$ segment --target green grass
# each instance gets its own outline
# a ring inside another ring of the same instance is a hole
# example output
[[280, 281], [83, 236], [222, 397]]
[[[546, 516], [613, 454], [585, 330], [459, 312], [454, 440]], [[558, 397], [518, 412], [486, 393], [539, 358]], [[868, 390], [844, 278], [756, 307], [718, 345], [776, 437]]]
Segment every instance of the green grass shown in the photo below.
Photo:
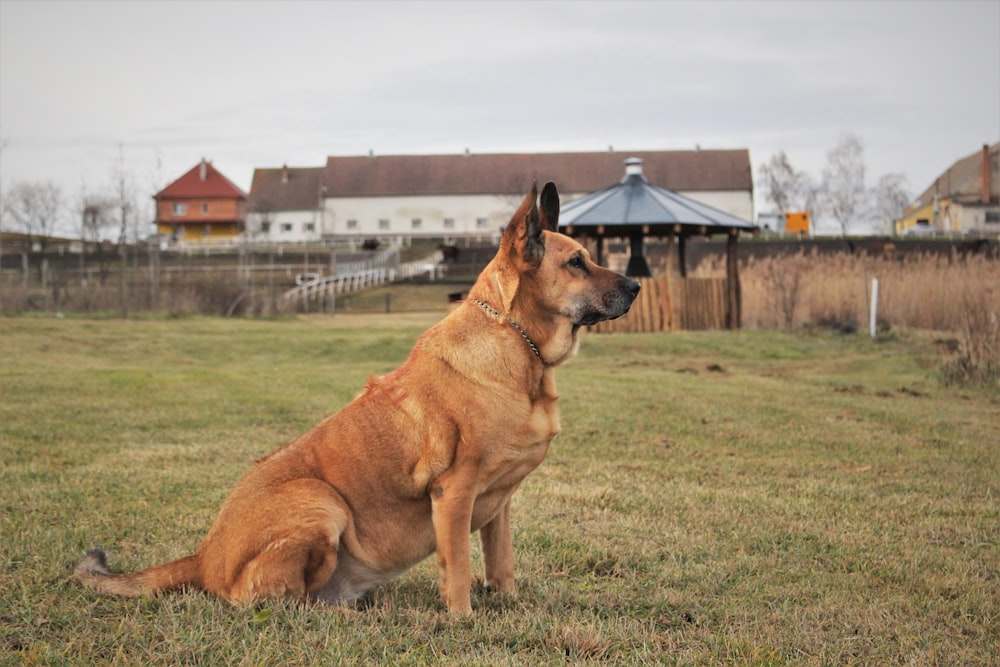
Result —
[[564, 428], [545, 461], [515, 496], [514, 521], [519, 600], [499, 599], [477, 589], [472, 618], [451, 618], [438, 603], [436, 566], [431, 558], [352, 609], [270, 602], [242, 609], [194, 592], [141, 600], [103, 598], [81, 588], [68, 575], [86, 548], [106, 547], [114, 569], [140, 568], [194, 551], [226, 493], [253, 459], [293, 438], [355, 395], [370, 374], [386, 372], [404, 359], [414, 338], [439, 315], [400, 314], [264, 320], [183, 319], [117, 320], [0, 318], [0, 664], [90, 665], [95, 664], [299, 665], [377, 662], [399, 664], [996, 664], [1000, 659], [1000, 392], [944, 386], [936, 376], [941, 363], [928, 336], [904, 331], [874, 343], [860, 336], [762, 331], [585, 336], [579, 357], [559, 372]]

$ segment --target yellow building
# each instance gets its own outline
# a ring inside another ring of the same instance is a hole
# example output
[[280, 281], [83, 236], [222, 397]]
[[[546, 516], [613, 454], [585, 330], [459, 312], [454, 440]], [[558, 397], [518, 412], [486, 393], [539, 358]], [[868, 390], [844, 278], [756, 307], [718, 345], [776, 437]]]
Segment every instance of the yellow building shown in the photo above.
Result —
[[930, 187], [926, 189], [895, 223], [895, 234], [909, 234], [920, 233], [1000, 235], [1000, 142], [991, 146], [985, 145], [978, 151], [959, 160], [939, 176]]

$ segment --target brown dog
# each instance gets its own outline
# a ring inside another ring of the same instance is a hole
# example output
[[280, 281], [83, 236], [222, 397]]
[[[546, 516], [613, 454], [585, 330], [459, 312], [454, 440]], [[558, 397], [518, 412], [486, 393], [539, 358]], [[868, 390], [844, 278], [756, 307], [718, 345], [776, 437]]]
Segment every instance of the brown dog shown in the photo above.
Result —
[[227, 498], [207, 537], [194, 555], [130, 574], [110, 574], [102, 551], [90, 551], [74, 571], [79, 580], [100, 592], [121, 595], [146, 595], [187, 586], [202, 589], [238, 604], [271, 595], [351, 603], [379, 584], [390, 581], [435, 551], [440, 565], [440, 597], [451, 611], [471, 612], [470, 531], [480, 531], [486, 585], [507, 595], [515, 592], [509, 500], [527, 474], [539, 465], [560, 426], [554, 368], [577, 354], [580, 327], [626, 314], [638, 292], [638, 283], [594, 264], [581, 244], [557, 232], [559, 197], [551, 182], [542, 191], [540, 213], [536, 204], [537, 191], [534, 185], [503, 234], [498, 253], [481, 274], [462, 305], [420, 337], [408, 359], [396, 371], [371, 380], [356, 399], [298, 439], [256, 462]]

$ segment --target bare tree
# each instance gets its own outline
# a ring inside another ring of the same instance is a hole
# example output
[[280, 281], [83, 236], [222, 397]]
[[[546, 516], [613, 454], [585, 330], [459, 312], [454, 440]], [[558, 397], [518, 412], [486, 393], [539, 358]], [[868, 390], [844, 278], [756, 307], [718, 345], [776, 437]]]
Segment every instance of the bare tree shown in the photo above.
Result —
[[[149, 269], [149, 307], [153, 310], [158, 310], [160, 301], [160, 273], [161, 269], [160, 262], [161, 239], [157, 222], [158, 215], [154, 201], [151, 208], [152, 213], [149, 218], [152, 222], [151, 236], [148, 245]], [[156, 158], [154, 164], [147, 174], [147, 182], [152, 192], [156, 193], [162, 191], [164, 184], [162, 156], [157, 149]], [[146, 199], [147, 204], [150, 204], [150, 200]]]
[[83, 249], [81, 253], [81, 265], [83, 265], [88, 241], [94, 248], [94, 253], [98, 261], [100, 283], [104, 285], [108, 272], [108, 259], [104, 252], [104, 248], [101, 242], [107, 230], [113, 228], [115, 223], [113, 219], [112, 202], [104, 195], [83, 189], [81, 192], [77, 207], [77, 211], [80, 216], [80, 230]]
[[797, 205], [798, 210], [811, 212], [814, 217], [818, 217], [824, 210], [823, 191], [823, 187], [821, 183], [817, 183], [809, 174], [802, 173], [802, 178], [800, 184], [797, 201], [793, 202]]
[[759, 167], [759, 173], [764, 187], [768, 192], [767, 198], [783, 213], [793, 210], [793, 202], [798, 196], [802, 188], [802, 182], [805, 177], [803, 173], [796, 171], [791, 165], [785, 152], [780, 151], [772, 156], [770, 160]]
[[43, 278], [43, 258], [48, 239], [53, 235], [62, 206], [62, 198], [60, 189], [54, 182], [48, 181], [43, 183], [23, 182], [14, 183], [7, 192], [3, 202], [4, 210], [14, 222], [16, 228], [26, 235], [28, 253], [37, 255], [39, 259], [37, 264], [40, 278]]
[[[0, 169], [0, 268], [2, 268], [2, 258], [3, 254], [2, 250], [3, 228], [4, 215], [6, 207], [2, 201], [4, 196], [3, 189], [2, 169]], [[0, 158], [1, 158], [6, 149], [7, 143], [6, 139], [0, 138]], [[2, 159], [0, 159], [0, 165], [2, 165]]]
[[129, 224], [132, 220], [135, 209], [133, 184], [125, 167], [123, 147], [119, 144], [119, 154], [118, 161], [113, 170], [112, 175], [114, 191], [111, 202], [115, 212], [116, 221], [118, 225], [117, 253], [120, 260], [120, 293], [123, 316], [128, 316], [128, 280], [127, 271], [128, 267], [127, 246]]
[[853, 134], [843, 134], [835, 147], [827, 153], [827, 164], [822, 173], [822, 195], [826, 209], [840, 224], [843, 236], [847, 236], [850, 223], [865, 213], [867, 194], [865, 183], [865, 169], [862, 140]]
[[883, 226], [885, 232], [892, 233], [894, 221], [900, 218], [911, 200], [905, 188], [906, 184], [906, 177], [902, 174], [886, 174], [880, 178], [873, 192], [873, 199], [875, 214], [877, 215], [879, 224]]

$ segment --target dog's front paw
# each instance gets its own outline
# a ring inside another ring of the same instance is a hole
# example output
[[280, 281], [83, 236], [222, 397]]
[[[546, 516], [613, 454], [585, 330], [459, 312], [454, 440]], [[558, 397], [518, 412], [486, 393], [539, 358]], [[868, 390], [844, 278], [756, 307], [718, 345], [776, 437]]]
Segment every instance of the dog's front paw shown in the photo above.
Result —
[[[448, 609], [449, 613], [460, 615], [467, 615], [472, 613], [471, 600], [470, 595], [466, 594], [463, 599], [448, 598], [448, 597], [442, 594], [442, 602]], [[460, 598], [461, 596], [455, 596]]]
[[490, 581], [488, 580], [483, 582], [483, 588], [491, 593], [496, 593], [506, 597], [517, 598], [517, 591], [513, 579], [508, 580]]

